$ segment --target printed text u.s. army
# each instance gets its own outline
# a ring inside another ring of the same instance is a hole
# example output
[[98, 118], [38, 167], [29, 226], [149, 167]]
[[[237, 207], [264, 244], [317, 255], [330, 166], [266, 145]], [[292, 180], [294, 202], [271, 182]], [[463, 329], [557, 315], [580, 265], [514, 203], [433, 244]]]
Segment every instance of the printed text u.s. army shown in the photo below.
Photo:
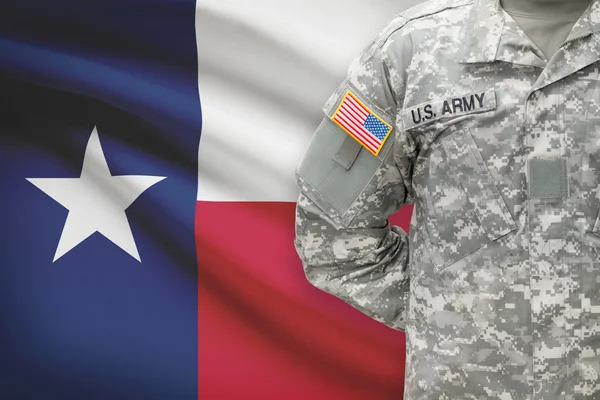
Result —
[[[477, 109], [482, 109], [484, 106], [484, 100], [485, 92], [477, 93], [468, 96], [464, 96], [445, 99], [442, 104], [441, 115], [452, 114], [459, 112], [463, 113], [464, 112], [474, 111]], [[429, 120], [438, 116], [430, 102], [422, 107], [418, 107], [411, 110], [411, 114], [414, 124], [418, 124], [425, 121]]]

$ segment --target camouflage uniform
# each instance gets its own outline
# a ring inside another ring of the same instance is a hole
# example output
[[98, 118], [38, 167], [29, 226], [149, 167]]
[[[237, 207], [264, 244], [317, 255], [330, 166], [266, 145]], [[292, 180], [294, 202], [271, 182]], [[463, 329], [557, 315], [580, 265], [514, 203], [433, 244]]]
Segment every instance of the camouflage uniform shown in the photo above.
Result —
[[[398, 15], [350, 67], [347, 78], [324, 106], [326, 117], [319, 126], [295, 175], [301, 190], [297, 208], [295, 244], [309, 281], [390, 327], [407, 332], [405, 399], [500, 399], [505, 400], [600, 399], [600, 0], [594, 0], [573, 28], [567, 40], [549, 61], [494, 0], [432, 0]], [[376, 156], [331, 120], [348, 90], [381, 119], [394, 127]], [[409, 234], [388, 224], [389, 215], [410, 202], [415, 204]]]

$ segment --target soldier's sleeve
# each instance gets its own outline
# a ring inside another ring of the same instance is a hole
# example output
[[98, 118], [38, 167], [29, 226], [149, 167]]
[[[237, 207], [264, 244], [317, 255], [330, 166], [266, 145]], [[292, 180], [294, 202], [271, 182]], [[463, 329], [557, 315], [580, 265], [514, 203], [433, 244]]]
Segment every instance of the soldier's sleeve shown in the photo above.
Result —
[[[408, 261], [408, 236], [402, 229], [389, 224], [388, 217], [413, 199], [410, 184], [413, 155], [409, 139], [398, 127], [396, 116], [401, 104], [404, 91], [402, 64], [398, 54], [385, 54], [384, 40], [376, 40], [353, 63], [345, 80], [327, 102], [324, 108], [325, 116], [314, 135], [296, 173], [300, 193], [296, 210], [296, 232], [295, 245], [302, 262], [307, 279], [316, 287], [340, 298], [362, 312], [394, 329], [403, 330], [409, 286]], [[352, 121], [339, 114], [347, 96], [350, 96], [374, 118], [390, 128], [379, 151], [370, 144], [361, 144], [356, 129], [357, 114]]]

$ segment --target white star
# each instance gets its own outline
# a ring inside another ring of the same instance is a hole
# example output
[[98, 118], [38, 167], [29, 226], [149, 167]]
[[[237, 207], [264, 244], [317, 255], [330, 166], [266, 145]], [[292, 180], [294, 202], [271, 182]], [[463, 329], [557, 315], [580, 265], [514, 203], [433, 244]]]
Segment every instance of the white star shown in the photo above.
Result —
[[165, 178], [154, 176], [111, 176], [99, 139], [95, 126], [86, 147], [80, 178], [26, 178], [30, 182], [56, 201], [69, 210], [56, 251], [53, 262], [57, 260], [95, 232], [99, 232], [137, 260], [141, 261], [125, 211], [145, 190]]

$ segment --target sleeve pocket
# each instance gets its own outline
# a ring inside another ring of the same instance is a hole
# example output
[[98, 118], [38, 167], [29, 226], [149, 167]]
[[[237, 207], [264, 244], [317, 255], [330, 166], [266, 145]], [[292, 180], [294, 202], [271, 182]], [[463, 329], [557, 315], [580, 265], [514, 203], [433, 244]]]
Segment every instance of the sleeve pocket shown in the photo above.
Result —
[[324, 118], [314, 134], [307, 150], [296, 172], [296, 177], [303, 192], [323, 210], [337, 225], [347, 228], [358, 210], [350, 210], [352, 205], [363, 192], [367, 190], [376, 171], [382, 165], [382, 160], [361, 148], [351, 166], [346, 168], [336, 161], [336, 157], [347, 139], [348, 135], [328, 118]]

